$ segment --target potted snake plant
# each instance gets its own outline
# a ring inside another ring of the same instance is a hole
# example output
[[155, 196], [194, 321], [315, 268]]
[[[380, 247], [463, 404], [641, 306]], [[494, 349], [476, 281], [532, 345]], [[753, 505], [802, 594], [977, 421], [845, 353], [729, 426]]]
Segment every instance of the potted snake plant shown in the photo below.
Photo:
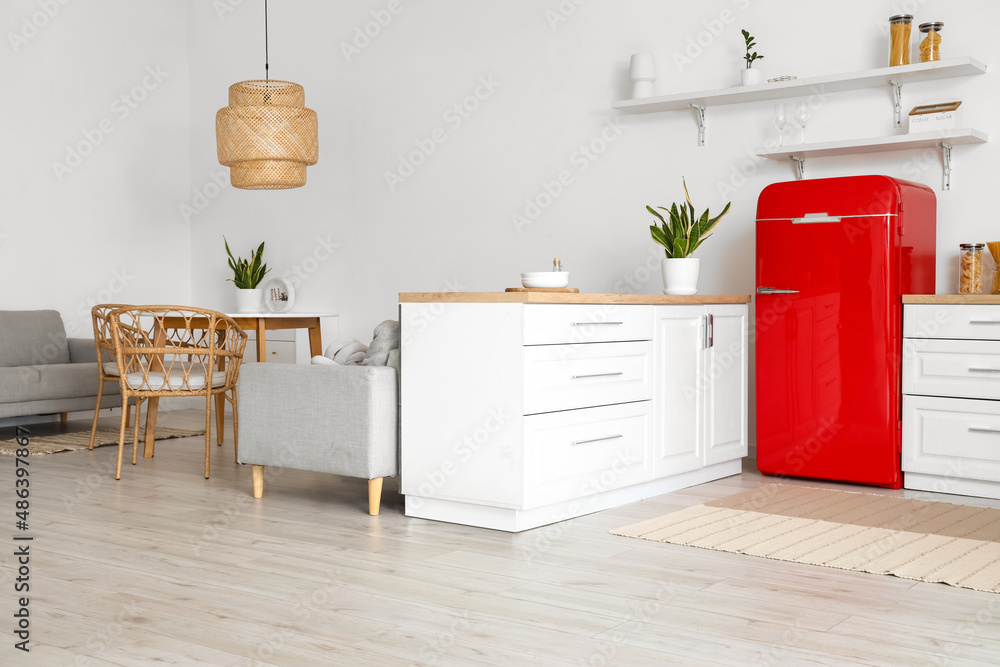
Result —
[[652, 240], [664, 248], [665, 256], [661, 265], [664, 284], [664, 293], [672, 295], [692, 295], [697, 293], [697, 287], [700, 270], [700, 259], [690, 256], [714, 231], [718, 223], [730, 210], [731, 202], [726, 204], [723, 211], [717, 217], [710, 217], [708, 209], [698, 218], [695, 214], [695, 209], [691, 203], [685, 180], [681, 178], [685, 194], [685, 201], [679, 205], [675, 202], [669, 207], [656, 207], [661, 211], [666, 211], [666, 217], [650, 205], [645, 207], [660, 223], [649, 226]]
[[256, 251], [251, 251], [250, 260], [234, 257], [224, 236], [225, 247], [229, 258], [228, 264], [235, 277], [226, 280], [233, 282], [237, 288], [237, 312], [244, 313], [258, 313], [262, 311], [263, 299], [263, 290], [258, 287], [264, 276], [269, 270], [263, 261], [264, 241], [260, 244]]

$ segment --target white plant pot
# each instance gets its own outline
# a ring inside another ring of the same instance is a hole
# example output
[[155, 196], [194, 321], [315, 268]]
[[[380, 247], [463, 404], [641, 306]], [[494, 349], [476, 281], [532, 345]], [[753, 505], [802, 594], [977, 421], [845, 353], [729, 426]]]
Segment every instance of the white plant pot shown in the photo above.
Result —
[[664, 293], [670, 295], [693, 295], [697, 293], [700, 268], [700, 258], [687, 257], [685, 258], [666, 258], [662, 260], [661, 268], [664, 285]]
[[747, 86], [760, 84], [762, 80], [762, 75], [761, 71], [750, 68], [745, 68], [741, 70], [741, 81], [743, 86]]
[[263, 289], [237, 289], [236, 294], [236, 311], [240, 313], [261, 313], [263, 310]]

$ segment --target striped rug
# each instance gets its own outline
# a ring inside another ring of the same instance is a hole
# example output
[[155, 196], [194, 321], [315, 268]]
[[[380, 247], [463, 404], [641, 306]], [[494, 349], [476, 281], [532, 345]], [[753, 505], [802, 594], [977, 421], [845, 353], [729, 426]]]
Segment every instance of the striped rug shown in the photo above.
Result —
[[853, 492], [772, 484], [611, 531], [615, 535], [679, 544], [795, 562], [880, 574], [992, 592], [1000, 592], [1000, 510]]
[[[77, 432], [58, 434], [47, 436], [30, 436], [28, 445], [29, 455], [42, 455], [65, 451], [74, 451], [89, 449], [90, 437], [90, 430]], [[204, 435], [205, 430], [194, 430], [157, 427], [155, 437], [157, 441], [167, 439], [180, 438]], [[101, 429], [95, 433], [95, 448], [104, 445], [118, 445], [120, 430]], [[16, 439], [0, 441], [0, 455], [14, 455], [19, 446]], [[132, 427], [126, 430], [125, 444], [127, 451], [131, 451], [133, 436]], [[140, 432], [140, 448], [143, 441], [143, 436]]]

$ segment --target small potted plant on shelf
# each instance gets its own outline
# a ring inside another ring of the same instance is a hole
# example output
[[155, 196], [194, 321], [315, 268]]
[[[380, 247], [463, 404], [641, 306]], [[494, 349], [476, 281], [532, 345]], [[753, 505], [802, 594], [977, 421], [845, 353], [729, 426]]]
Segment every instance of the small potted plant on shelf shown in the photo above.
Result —
[[263, 290], [258, 287], [264, 276], [269, 270], [262, 259], [265, 243], [261, 243], [256, 251], [251, 251], [250, 259], [235, 258], [231, 252], [227, 241], [224, 236], [225, 247], [229, 258], [228, 264], [235, 277], [228, 280], [234, 283], [237, 288], [237, 312], [244, 313], [258, 313], [262, 311], [262, 297]]
[[746, 62], [746, 68], [741, 71], [741, 81], [743, 86], [752, 85], [760, 84], [762, 76], [760, 71], [752, 69], [752, 65], [755, 60], [760, 60], [765, 57], [752, 50], [756, 45], [755, 39], [746, 29], [741, 30], [745, 43], [746, 52], [744, 59]]
[[726, 204], [724, 210], [715, 218], [710, 217], [708, 209], [697, 219], [686, 186], [686, 182], [682, 179], [685, 195], [685, 202], [680, 205], [673, 203], [669, 209], [665, 207], [656, 207], [667, 212], [667, 218], [647, 204], [646, 209], [660, 222], [649, 226], [652, 240], [664, 248], [666, 257], [662, 261], [662, 273], [664, 284], [664, 293], [672, 295], [696, 295], [700, 266], [700, 259], [689, 256], [712, 234], [720, 219], [730, 211], [731, 202]]

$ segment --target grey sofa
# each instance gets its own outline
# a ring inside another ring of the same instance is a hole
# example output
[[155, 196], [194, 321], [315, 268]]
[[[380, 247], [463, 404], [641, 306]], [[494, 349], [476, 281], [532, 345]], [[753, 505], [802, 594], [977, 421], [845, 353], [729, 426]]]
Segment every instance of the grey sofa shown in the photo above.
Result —
[[[67, 338], [60, 314], [52, 309], [31, 311], [0, 311], [0, 418], [78, 411], [95, 410], [99, 385], [95, 342], [91, 339]], [[101, 401], [101, 408], [121, 407], [119, 386], [108, 386]]]
[[398, 439], [398, 380], [396, 367], [369, 365], [342, 366], [251, 363], [242, 367], [238, 384], [239, 408], [239, 462], [253, 465], [254, 498], [262, 497], [265, 467], [271, 466], [357, 477], [368, 480], [369, 515], [378, 515], [383, 477], [397, 475], [399, 470]]

